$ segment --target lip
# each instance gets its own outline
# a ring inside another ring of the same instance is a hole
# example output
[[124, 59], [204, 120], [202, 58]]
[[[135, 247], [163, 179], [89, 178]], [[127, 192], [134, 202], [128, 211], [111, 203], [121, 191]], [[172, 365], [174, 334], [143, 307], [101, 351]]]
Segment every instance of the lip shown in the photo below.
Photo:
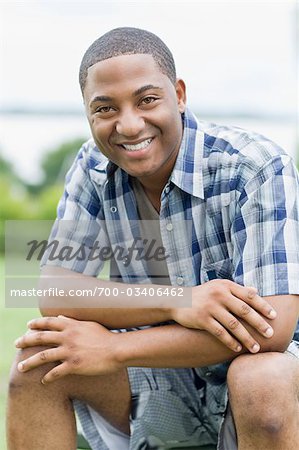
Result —
[[[149, 152], [152, 150], [152, 145], [155, 139], [156, 138], [148, 138], [152, 140], [151, 141], [148, 146], [145, 147], [138, 150], [131, 151], [124, 149], [126, 148], [121, 145], [123, 144], [118, 144], [121, 148], [126, 157], [132, 159], [139, 159], [143, 157]], [[140, 142], [144, 142], [144, 138], [143, 140], [136, 142], [134, 144], [130, 143], [125, 145], [136, 145], [140, 143]]]
[[154, 140], [153, 139], [155, 138], [151, 137], [147, 137], [140, 139], [136, 141], [124, 141], [116, 144], [121, 146], [124, 145], [136, 145], [140, 144], [140, 143], [150, 139]]

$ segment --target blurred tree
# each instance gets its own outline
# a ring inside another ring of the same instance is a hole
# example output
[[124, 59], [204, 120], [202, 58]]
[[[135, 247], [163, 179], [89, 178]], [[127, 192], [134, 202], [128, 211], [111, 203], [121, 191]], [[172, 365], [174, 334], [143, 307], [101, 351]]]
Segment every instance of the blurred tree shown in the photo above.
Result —
[[57, 182], [60, 183], [64, 181], [65, 175], [77, 153], [82, 145], [86, 140], [86, 138], [78, 138], [71, 141], [63, 142], [58, 148], [54, 150], [49, 152], [42, 158], [41, 167], [44, 173], [44, 179], [41, 186], [46, 187], [52, 185]]
[[41, 166], [44, 173], [44, 179], [40, 184], [34, 185], [27, 184], [20, 179], [15, 172], [10, 162], [0, 153], [0, 193], [1, 197], [0, 216], [0, 253], [4, 252], [4, 238], [5, 220], [48, 220], [55, 219], [57, 204], [63, 192], [64, 177], [82, 144], [87, 139], [77, 139], [62, 143], [58, 148], [51, 151], [44, 156], [41, 163]]
[[0, 153], [0, 174], [1, 178], [5, 177], [7, 180], [11, 180], [12, 183], [16, 183], [20, 186], [24, 186], [24, 182], [17, 176], [14, 170], [12, 164]]
[[0, 154], [0, 174], [8, 174], [8, 175], [12, 174], [13, 171], [11, 163], [9, 162]]
[[63, 184], [54, 183], [55, 184], [44, 189], [40, 194], [37, 199], [38, 219], [47, 220], [56, 219], [56, 211], [59, 199], [60, 199], [63, 193]]

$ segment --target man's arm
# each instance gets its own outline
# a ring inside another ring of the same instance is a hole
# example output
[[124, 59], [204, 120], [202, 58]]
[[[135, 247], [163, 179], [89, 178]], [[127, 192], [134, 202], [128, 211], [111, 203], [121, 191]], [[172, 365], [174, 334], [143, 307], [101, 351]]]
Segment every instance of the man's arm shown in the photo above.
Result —
[[[121, 362], [126, 366], [159, 367], [199, 367], [222, 362], [234, 358], [237, 354], [225, 346], [217, 339], [207, 332], [189, 329], [183, 327], [179, 325], [170, 325], [164, 327], [142, 330], [132, 333], [124, 333], [120, 337], [116, 354]], [[271, 339], [262, 338], [252, 327], [244, 323], [245, 326], [260, 344], [260, 352], [267, 352], [271, 351], [284, 352], [292, 338], [297, 322], [299, 314], [299, 296], [289, 295], [266, 297], [273, 306], [277, 312], [277, 318], [270, 322], [275, 332]], [[242, 352], [247, 352], [247, 348], [243, 348]]]
[[[162, 302], [161, 298], [156, 299], [156, 308], [150, 307], [146, 304], [147, 299], [142, 296], [142, 309], [140, 306], [141, 301], [139, 297], [132, 296], [128, 298], [125, 294], [121, 294], [122, 288], [129, 285], [103, 280], [68, 270], [60, 267], [44, 266], [42, 270], [39, 284], [39, 288], [45, 291], [54, 287], [64, 290], [65, 296], [57, 297], [46, 295], [40, 299], [40, 311], [43, 316], [55, 316], [62, 315], [79, 320], [97, 322], [109, 329], [128, 328], [155, 324], [171, 320], [170, 308], [159, 306]], [[80, 290], [81, 292], [89, 290], [96, 293], [98, 288], [103, 288], [101, 295], [83, 296], [78, 297], [67, 295], [72, 291]], [[115, 287], [120, 294], [116, 296], [109, 296], [104, 292], [111, 292]], [[154, 302], [153, 298], [149, 298], [151, 306]], [[142, 285], [134, 285], [133, 288]]]
[[[274, 319], [272, 308], [269, 303], [258, 296], [255, 289], [241, 286], [228, 280], [219, 279], [191, 288], [186, 288], [190, 297], [190, 307], [178, 307], [170, 308], [168, 298], [168, 307], [165, 307], [165, 299], [161, 297], [128, 297], [124, 294], [119, 294], [119, 298], [102, 296], [98, 297], [94, 296], [89, 298], [66, 296], [57, 298], [47, 297], [41, 307], [42, 315], [63, 315], [81, 320], [98, 322], [108, 328], [126, 328], [145, 325], [149, 325], [173, 320], [185, 327], [204, 330], [213, 335], [229, 348], [235, 351], [239, 351], [240, 343], [245, 346], [251, 351], [253, 347], [257, 342], [238, 319], [241, 318], [255, 329], [262, 335], [269, 338], [274, 332], [264, 318]], [[66, 293], [72, 291], [90, 289], [92, 293], [96, 287], [100, 285], [108, 287], [108, 294], [115, 286], [123, 286], [123, 291], [130, 286], [101, 280], [55, 267], [47, 267], [43, 270], [41, 286], [45, 290], [54, 285]], [[152, 307], [148, 309], [147, 300], [149, 300]], [[133, 285], [132, 289], [137, 287], [143, 285]], [[149, 285], [157, 289], [158, 285]], [[125, 305], [121, 309], [118, 305]]]
[[[193, 329], [189, 329], [179, 325], [169, 325], [143, 330], [125, 333], [114, 333], [94, 322], [87, 322], [61, 317], [34, 319], [29, 325], [30, 329], [36, 331], [25, 335], [17, 341], [16, 345], [19, 349], [39, 345], [51, 345], [51, 348], [38, 353], [20, 363], [18, 367], [20, 371], [25, 372], [48, 362], [60, 362], [57, 366], [45, 375], [42, 382], [47, 383], [69, 374], [90, 375], [107, 374], [126, 367], [199, 367], [222, 362], [236, 357], [238, 354], [229, 349], [217, 339], [207, 332]], [[283, 352], [291, 339], [297, 320], [299, 312], [299, 297], [291, 295], [270, 297], [269, 301], [278, 311], [277, 317], [273, 322], [274, 336], [269, 340], [258, 337], [261, 347], [261, 351], [274, 351]], [[256, 331], [252, 330], [253, 336]], [[248, 351], [244, 348], [242, 352]]]

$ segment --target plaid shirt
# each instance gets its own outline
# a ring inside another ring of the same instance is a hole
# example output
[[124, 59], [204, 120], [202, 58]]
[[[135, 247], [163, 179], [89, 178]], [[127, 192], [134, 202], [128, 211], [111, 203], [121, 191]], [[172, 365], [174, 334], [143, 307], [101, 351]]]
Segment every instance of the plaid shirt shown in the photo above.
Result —
[[[298, 174], [291, 158], [273, 142], [258, 134], [235, 127], [222, 126], [198, 120], [188, 109], [183, 116], [184, 132], [176, 163], [161, 196], [160, 224], [162, 241], [168, 255], [167, 263], [171, 284], [185, 286], [199, 285], [214, 278], [230, 279], [242, 285], [255, 286], [261, 296], [288, 294], [299, 294], [299, 191]], [[96, 239], [102, 243], [108, 240], [112, 246], [122, 243], [127, 249], [138, 234], [138, 217], [135, 198], [127, 173], [103, 156], [92, 139], [83, 145], [66, 177], [65, 191], [58, 207], [58, 220], [53, 229], [51, 238], [58, 238], [65, 245], [85, 244], [90, 247]], [[129, 267], [119, 263], [119, 270], [124, 283], [150, 283], [145, 262], [133, 260]], [[94, 276], [102, 270], [103, 261], [76, 261], [52, 262], [66, 268]], [[69, 219], [72, 225], [65, 227], [58, 225]]]

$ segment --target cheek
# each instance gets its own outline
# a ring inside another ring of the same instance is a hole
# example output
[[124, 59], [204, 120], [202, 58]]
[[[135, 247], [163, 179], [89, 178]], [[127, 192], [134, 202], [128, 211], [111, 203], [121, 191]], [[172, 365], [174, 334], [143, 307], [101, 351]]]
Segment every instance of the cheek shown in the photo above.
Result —
[[164, 123], [164, 127], [162, 128], [164, 136], [165, 139], [169, 142], [177, 141], [177, 139], [181, 137], [182, 131], [182, 123], [181, 116], [176, 109], [172, 112], [166, 116], [165, 117]]
[[109, 139], [111, 132], [109, 127], [103, 124], [101, 124], [95, 120], [94, 120], [91, 126], [91, 130], [94, 137], [97, 141], [103, 142], [107, 142], [108, 138]]

